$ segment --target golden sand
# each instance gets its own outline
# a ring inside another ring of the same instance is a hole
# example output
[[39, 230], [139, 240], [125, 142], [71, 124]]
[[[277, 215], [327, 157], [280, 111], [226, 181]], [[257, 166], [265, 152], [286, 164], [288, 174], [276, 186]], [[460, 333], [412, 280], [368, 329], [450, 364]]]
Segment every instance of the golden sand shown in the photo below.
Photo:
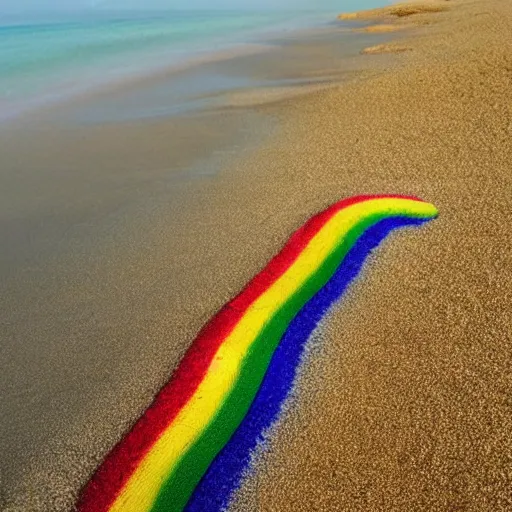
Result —
[[385, 17], [396, 17], [400, 18], [412, 16], [420, 14], [430, 14], [444, 11], [448, 9], [446, 2], [450, 0], [441, 1], [431, 0], [433, 1], [399, 3], [380, 8], [340, 14], [337, 19], [344, 20], [368, 20]]
[[[452, 0], [447, 11], [400, 18], [429, 24], [398, 44], [413, 48], [387, 73], [371, 71], [362, 79], [303, 96], [258, 105], [257, 110], [281, 119], [282, 126], [260, 150], [241, 154], [235, 165], [200, 183], [175, 183], [166, 171], [175, 144], [194, 148], [194, 132], [201, 129], [199, 118], [172, 129], [165, 121], [133, 127], [103, 127], [91, 141], [76, 133], [56, 133], [67, 147], [43, 142], [52, 135], [36, 132], [6, 177], [24, 180], [31, 152], [39, 167], [56, 179], [35, 181], [33, 210], [42, 209], [41, 189], [58, 203], [74, 182], [88, 200], [90, 181], [80, 183], [87, 165], [101, 179], [107, 166], [114, 171], [105, 176], [104, 190], [96, 199], [97, 220], [108, 217], [109, 203], [125, 209], [126, 176], [153, 209], [138, 205], [136, 226], [125, 226], [123, 219], [107, 222], [104, 238], [119, 240], [116, 252], [97, 242], [103, 267], [92, 266], [89, 248], [72, 239], [78, 257], [67, 267], [58, 265], [39, 282], [42, 288], [32, 309], [15, 308], [15, 293], [6, 294], [13, 321], [5, 324], [6, 339], [23, 342], [27, 352], [8, 352], [9, 364], [34, 367], [34, 376], [53, 367], [55, 385], [29, 402], [33, 389], [13, 381], [8, 414], [19, 416], [20, 429], [10, 433], [12, 444], [26, 446], [26, 463], [3, 465], [16, 476], [1, 474], [0, 507], [9, 512], [69, 512], [80, 486], [163, 384], [201, 326], [277, 252], [289, 235], [315, 213], [343, 197], [367, 193], [411, 193], [433, 202], [440, 210], [440, 218], [424, 227], [391, 236], [346, 299], [314, 336], [293, 399], [234, 502], [233, 511], [492, 511], [511, 510], [512, 466], [512, 338], [511, 334], [512, 274], [512, 150], [510, 86], [512, 78], [512, 5], [501, 0]], [[77, 230], [87, 230], [80, 204], [66, 205], [76, 218]], [[91, 301], [103, 306], [93, 317], [82, 313]], [[148, 185], [156, 179], [168, 204]], [[31, 268], [19, 278], [30, 283], [37, 271]], [[176, 194], [195, 199], [185, 206], [174, 199]], [[51, 355], [41, 349], [40, 340], [50, 340]], [[91, 157], [84, 147], [91, 144], [99, 150]], [[395, 60], [392, 55], [362, 62]], [[17, 477], [18, 488], [5, 485]], [[15, 332], [14, 319], [25, 327]], [[21, 283], [6, 283], [15, 291]]]
[[432, 0], [424, 2], [417, 2], [401, 3], [386, 7], [350, 13], [340, 14], [337, 19], [348, 21], [366, 20], [376, 22], [368, 26], [351, 29], [355, 32], [364, 33], [387, 33], [400, 31], [406, 29], [433, 23], [437, 18], [431, 15], [448, 10], [447, 1]]
[[[405, 67], [357, 85], [352, 84], [300, 102], [280, 139], [280, 148], [267, 149], [261, 159], [271, 162], [268, 174], [262, 172], [258, 189], [281, 206], [280, 219], [289, 206], [305, 212], [312, 205], [326, 204], [343, 195], [369, 192], [415, 193], [439, 206], [440, 219], [419, 230], [392, 235], [353, 287], [349, 299], [339, 306], [314, 337], [297, 385], [293, 401], [279, 425], [269, 434], [269, 446], [260, 450], [255, 469], [246, 480], [231, 510], [238, 511], [512, 511], [512, 103], [509, 101], [512, 76], [512, 4], [498, 0], [450, 2], [450, 11], [406, 43], [416, 50], [405, 57]], [[272, 186], [263, 184], [263, 176], [273, 174]], [[298, 185], [290, 187], [291, 176], [297, 177]]]

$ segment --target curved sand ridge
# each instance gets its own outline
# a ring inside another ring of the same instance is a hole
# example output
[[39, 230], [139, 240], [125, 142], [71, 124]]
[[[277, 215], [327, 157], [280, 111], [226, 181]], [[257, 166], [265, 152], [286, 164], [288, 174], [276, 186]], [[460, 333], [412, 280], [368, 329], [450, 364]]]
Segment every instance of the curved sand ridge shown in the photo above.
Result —
[[394, 18], [402, 18], [422, 14], [430, 14], [447, 10], [446, 2], [433, 0], [431, 1], [424, 1], [401, 3], [394, 4], [390, 6], [379, 8], [348, 13], [343, 13], [338, 16], [338, 19], [343, 20], [365, 20], [385, 17]]
[[439, 13], [447, 10], [447, 1], [432, 0], [430, 1], [423, 1], [403, 3], [399, 3], [384, 7], [373, 9], [339, 14], [338, 19], [344, 21], [379, 21], [366, 27], [352, 29], [354, 32], [373, 33], [378, 34], [395, 32], [426, 23], [432, 23], [431, 17], [425, 20], [424, 16]]
[[[407, 223], [416, 223], [434, 218], [438, 212], [433, 205], [414, 198], [399, 196], [364, 196], [341, 201], [312, 219], [294, 234], [281, 252], [249, 284], [237, 297], [230, 302], [203, 328], [170, 381], [126, 437], [115, 447], [84, 490], [77, 510], [84, 512], [119, 511], [127, 512], [174, 511], [183, 510], [199, 482], [216, 456], [224, 448], [229, 450], [229, 441], [250, 410], [273, 356], [287, 329], [304, 306], [323, 289], [349, 255], [352, 259], [352, 269], [360, 268], [364, 249], [368, 252], [389, 229]], [[216, 477], [208, 479], [208, 474], [190, 504], [190, 510], [217, 487]], [[229, 479], [220, 502], [227, 499], [232, 486], [237, 484], [241, 471], [239, 466]], [[247, 452], [267, 425], [263, 423], [251, 433]], [[286, 388], [293, 381], [293, 375], [285, 385], [285, 390], [274, 403], [274, 413], [286, 396]], [[395, 220], [394, 224], [381, 225], [381, 231], [371, 231], [370, 239], [363, 239], [365, 233], [387, 220]], [[303, 329], [306, 338], [312, 329]]]

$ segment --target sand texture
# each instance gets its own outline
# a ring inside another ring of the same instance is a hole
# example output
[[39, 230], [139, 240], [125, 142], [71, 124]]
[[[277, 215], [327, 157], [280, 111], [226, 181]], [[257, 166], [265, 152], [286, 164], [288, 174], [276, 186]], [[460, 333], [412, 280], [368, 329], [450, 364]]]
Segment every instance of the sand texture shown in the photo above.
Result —
[[[239, 109], [253, 104], [256, 116], [280, 121], [277, 129], [256, 125], [267, 137], [260, 148], [237, 153], [235, 160], [199, 180], [172, 179], [165, 170], [170, 160], [168, 139], [194, 152], [194, 130], [212, 129], [198, 117], [184, 122], [184, 129], [164, 121], [120, 128], [107, 126], [93, 134], [31, 131], [32, 150], [11, 154], [7, 186], [15, 192], [0, 206], [17, 220], [23, 207], [33, 213], [13, 233], [3, 265], [24, 270], [6, 277], [2, 301], [5, 369], [2, 373], [3, 404], [2, 463], [0, 507], [9, 512], [68, 511], [81, 488], [105, 455], [152, 400], [204, 323], [266, 264], [292, 233], [314, 213], [347, 196], [369, 193], [414, 194], [437, 205], [441, 216], [427, 226], [390, 236], [344, 301], [314, 335], [293, 398], [233, 503], [232, 511], [503, 511], [512, 509], [512, 334], [511, 323], [512, 285], [512, 132], [510, 89], [512, 78], [512, 5], [501, 0], [451, 0], [446, 11], [373, 18], [385, 24], [414, 21], [414, 32], [402, 31], [399, 43], [413, 50], [402, 54], [356, 57], [368, 66], [358, 79], [304, 95], [260, 101], [243, 98], [222, 116], [222, 131], [244, 134], [248, 127], [229, 118]], [[57, 209], [73, 222], [58, 255], [44, 260], [51, 228], [59, 231]], [[28, 169], [35, 161], [53, 177], [54, 186], [41, 178], [28, 178]], [[38, 243], [38, 261], [16, 257], [28, 245]], [[15, 194], [30, 182], [33, 200], [22, 206]], [[84, 244], [82, 236], [101, 224], [101, 238]], [[92, 193], [90, 177], [81, 184], [87, 164], [101, 193]], [[335, 51], [325, 63], [326, 76], [336, 70]], [[367, 35], [366, 48], [382, 43], [378, 35]], [[263, 61], [255, 58], [249, 67], [256, 72]], [[16, 146], [6, 137], [6, 150]], [[319, 63], [311, 73], [320, 75]]]
[[[511, 45], [512, 11], [509, 4], [495, 0], [452, 2], [437, 24], [408, 41], [414, 48], [402, 69], [354, 87], [349, 86], [305, 102], [285, 131], [294, 142], [294, 151], [268, 150], [266, 157], [283, 176], [293, 174], [311, 199], [356, 191], [397, 191], [417, 194], [435, 203], [441, 212], [438, 220], [424, 229], [390, 237], [353, 291], [350, 300], [340, 305], [315, 338], [300, 377], [295, 399], [257, 459], [256, 469], [240, 491], [232, 511], [417, 511], [503, 511], [512, 509], [512, 404], [510, 399], [512, 386], [512, 230], [510, 226], [512, 179], [512, 109], [509, 96], [512, 73]], [[287, 204], [293, 201], [289, 187], [278, 177], [272, 185], [287, 191], [278, 201]]]
[[440, 19], [433, 15], [447, 11], [451, 5], [451, 0], [419, 0], [406, 3], [397, 3], [390, 6], [367, 10], [340, 14], [337, 18], [342, 21], [356, 21], [370, 23], [369, 25], [353, 28], [354, 32], [362, 33], [383, 34], [401, 31], [405, 29], [411, 29], [420, 26], [435, 23]]
[[395, 3], [390, 6], [349, 13], [342, 13], [337, 18], [341, 20], [366, 20], [386, 18], [402, 18], [424, 14], [430, 14], [444, 11], [448, 9], [447, 0], [442, 1], [436, 0], [421, 1], [401, 3]]

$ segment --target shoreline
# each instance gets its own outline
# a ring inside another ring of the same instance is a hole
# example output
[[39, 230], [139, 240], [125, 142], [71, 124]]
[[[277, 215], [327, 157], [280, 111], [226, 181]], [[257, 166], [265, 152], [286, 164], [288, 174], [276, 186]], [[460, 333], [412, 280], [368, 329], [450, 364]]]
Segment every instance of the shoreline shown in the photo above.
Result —
[[[302, 18], [287, 23], [283, 21], [268, 26], [250, 30], [248, 36], [239, 34], [232, 40], [221, 38], [217, 35], [210, 43], [214, 48], [200, 47], [181, 48], [175, 53], [173, 62], [156, 62], [152, 65], [131, 65], [131, 71], [126, 72], [128, 61], [113, 61], [115, 73], [95, 81], [91, 79], [91, 75], [103, 75], [106, 70], [101, 68], [94, 70], [88, 68], [81, 71], [88, 81], [85, 85], [70, 85], [70, 76], [62, 83], [55, 83], [51, 89], [32, 98], [19, 99], [17, 110], [7, 109], [0, 119], [0, 126], [28, 117], [29, 121], [32, 116], [50, 111], [55, 108], [66, 108], [75, 102], [92, 101], [99, 97], [113, 95], [119, 92], [139, 89], [149, 83], [163, 79], [169, 76], [194, 67], [271, 50], [270, 41], [284, 32], [298, 35], [319, 29], [322, 30], [327, 23], [327, 18], [322, 21], [317, 20], [306, 25]], [[147, 55], [153, 61], [160, 61], [167, 51], [157, 59], [154, 54]], [[141, 54], [135, 57], [141, 59]]]
[[84, 102], [94, 102], [96, 98], [115, 95], [120, 91], [135, 90], [152, 81], [205, 64], [218, 62], [232, 58], [272, 50], [264, 43], [258, 44], [245, 43], [235, 45], [226, 49], [221, 50], [197, 52], [196, 56], [190, 55], [175, 63], [163, 67], [157, 66], [153, 69], [146, 69], [142, 72], [135, 72], [130, 75], [121, 75], [104, 82], [99, 82], [93, 85], [93, 91], [89, 90], [90, 83], [86, 88], [73, 88], [60, 93], [48, 93], [39, 98], [35, 98], [25, 110], [20, 110], [8, 115], [0, 121], [9, 130], [9, 123], [16, 123], [31, 122], [33, 118], [50, 113], [56, 109], [65, 109]]

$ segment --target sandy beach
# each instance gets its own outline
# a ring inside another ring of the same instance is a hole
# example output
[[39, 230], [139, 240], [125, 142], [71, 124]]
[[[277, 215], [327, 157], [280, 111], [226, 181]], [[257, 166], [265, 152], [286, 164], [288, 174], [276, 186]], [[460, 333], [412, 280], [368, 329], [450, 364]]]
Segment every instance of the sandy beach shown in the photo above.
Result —
[[[352, 292], [315, 336], [299, 380], [294, 401], [256, 460], [255, 466], [231, 510], [285, 511], [374, 510], [484, 511], [512, 509], [511, 408], [510, 398], [512, 346], [510, 308], [512, 284], [510, 215], [512, 114], [507, 92], [511, 78], [510, 44], [506, 34], [511, 31], [512, 13], [508, 5], [496, 0], [474, 2], [450, 1], [446, 12], [419, 15], [419, 26], [397, 42], [411, 49], [402, 55], [404, 66], [388, 74], [305, 100], [285, 131], [301, 158], [288, 158], [297, 163], [290, 172], [301, 177], [301, 195], [333, 199], [340, 191], [361, 192], [396, 191], [416, 194], [437, 204], [441, 217], [420, 232], [405, 232], [387, 241]], [[283, 151], [269, 150], [266, 156], [278, 168], [286, 168]], [[286, 195], [274, 199], [281, 204], [292, 202], [282, 169], [283, 181], [272, 183], [276, 189], [286, 189]]]
[[[278, 252], [287, 237], [313, 214], [346, 196], [371, 193], [418, 195], [438, 206], [440, 218], [419, 230], [404, 230], [388, 238], [345, 299], [314, 334], [291, 402], [256, 458], [231, 508], [235, 511], [385, 510], [495, 511], [512, 509], [511, 367], [512, 231], [510, 224], [512, 180], [512, 107], [510, 102], [512, 7], [498, 0], [452, 0], [428, 4], [443, 7], [392, 12], [387, 9], [356, 17], [354, 45], [344, 52], [335, 40], [348, 30], [345, 26], [279, 45], [277, 50], [214, 64], [253, 81], [265, 77], [267, 86], [227, 88], [202, 110], [169, 118], [86, 123], [80, 115], [93, 103], [79, 102], [62, 109], [53, 121], [44, 112], [0, 134], [5, 171], [2, 202], [1, 315], [2, 327], [0, 509], [8, 511], [71, 511], [82, 486], [167, 380], [202, 325]], [[114, 94], [128, 105], [135, 104], [129, 89]], [[366, 23], [389, 27], [361, 33]], [[71, 130], [61, 119], [81, 119]], [[108, 104], [109, 94], [93, 102]]]

